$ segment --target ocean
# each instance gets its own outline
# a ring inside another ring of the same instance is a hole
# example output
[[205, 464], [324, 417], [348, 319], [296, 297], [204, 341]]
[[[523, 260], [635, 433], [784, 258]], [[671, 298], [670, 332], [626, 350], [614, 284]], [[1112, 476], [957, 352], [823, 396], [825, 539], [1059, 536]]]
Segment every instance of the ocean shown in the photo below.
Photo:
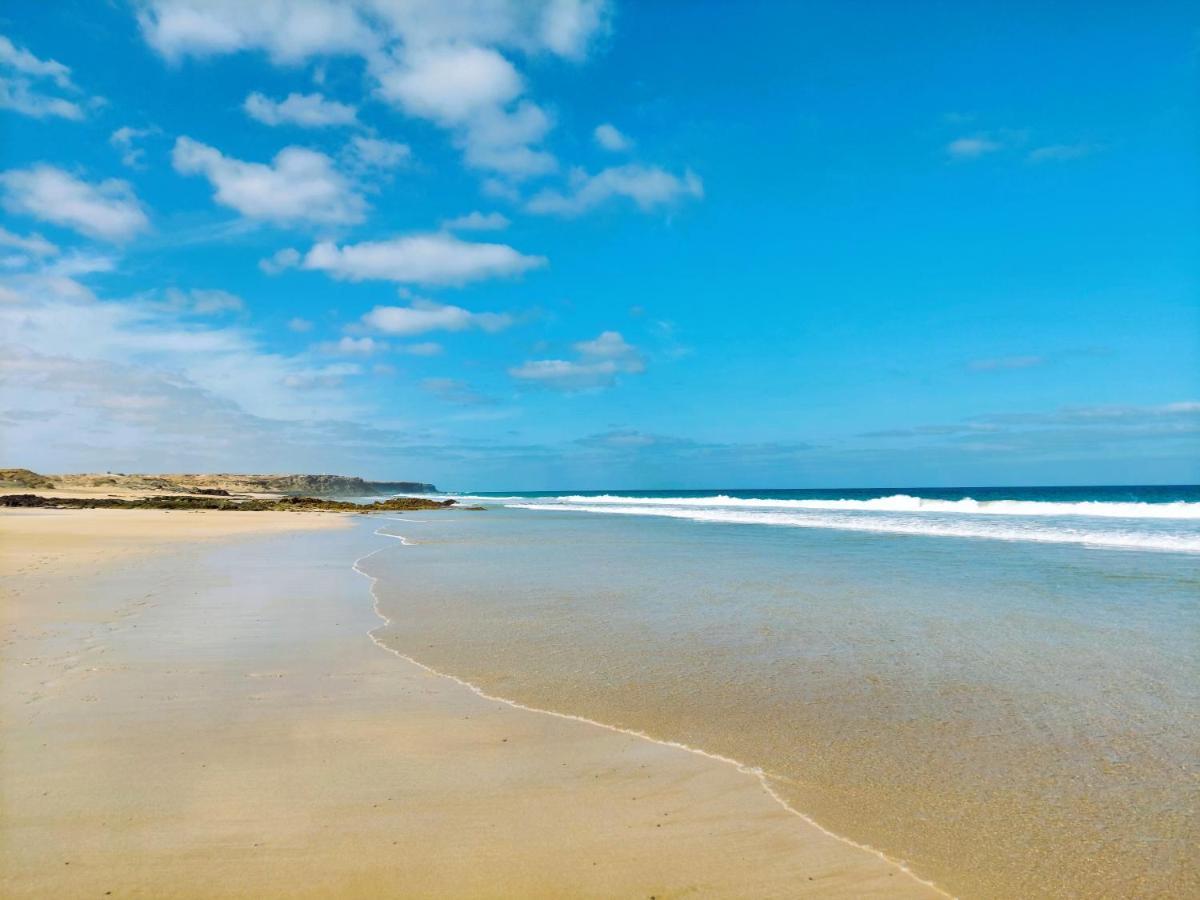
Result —
[[365, 561], [380, 612], [392, 621], [376, 638], [422, 663], [522, 705], [582, 717], [725, 757], [760, 771], [783, 802], [836, 834], [877, 849], [953, 894], [968, 897], [1197, 896], [1200, 888], [1200, 486], [842, 490], [627, 491], [459, 495], [487, 509], [407, 516], [383, 523], [382, 533], [405, 538]]

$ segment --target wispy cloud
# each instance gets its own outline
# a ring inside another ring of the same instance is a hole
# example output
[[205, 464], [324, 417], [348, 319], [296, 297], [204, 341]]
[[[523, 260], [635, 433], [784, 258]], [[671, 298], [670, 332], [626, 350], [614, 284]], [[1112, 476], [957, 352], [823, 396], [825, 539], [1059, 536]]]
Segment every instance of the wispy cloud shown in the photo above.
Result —
[[693, 171], [687, 170], [679, 176], [658, 167], [629, 164], [603, 170], [591, 176], [581, 169], [574, 170], [570, 179], [570, 192], [564, 193], [551, 189], [542, 190], [527, 202], [526, 209], [531, 213], [570, 216], [580, 215], [615, 198], [627, 198], [644, 212], [672, 206], [687, 198], [699, 199], [704, 196], [703, 182]]
[[409, 306], [377, 306], [363, 316], [362, 323], [367, 327], [386, 334], [409, 336], [435, 331], [448, 331], [455, 332], [473, 329], [494, 332], [507, 328], [512, 322], [510, 315], [490, 312], [475, 313], [458, 306], [437, 303], [426, 300], [416, 300]]

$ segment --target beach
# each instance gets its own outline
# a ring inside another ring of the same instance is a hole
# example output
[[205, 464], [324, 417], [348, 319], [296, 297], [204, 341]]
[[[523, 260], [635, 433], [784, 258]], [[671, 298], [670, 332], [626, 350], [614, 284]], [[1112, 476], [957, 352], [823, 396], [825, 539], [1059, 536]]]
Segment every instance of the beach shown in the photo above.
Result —
[[371, 564], [401, 565], [410, 548], [390, 533], [407, 520], [310, 513], [13, 510], [0, 515], [5, 588], [0, 703], [5, 741], [0, 766], [0, 893], [14, 897], [187, 897], [404, 896], [409, 897], [942, 896], [895, 863], [829, 833], [785, 807], [756, 774], [719, 759], [582, 721], [522, 709], [484, 696], [399, 655], [370, 636], [384, 625], [372, 598]]

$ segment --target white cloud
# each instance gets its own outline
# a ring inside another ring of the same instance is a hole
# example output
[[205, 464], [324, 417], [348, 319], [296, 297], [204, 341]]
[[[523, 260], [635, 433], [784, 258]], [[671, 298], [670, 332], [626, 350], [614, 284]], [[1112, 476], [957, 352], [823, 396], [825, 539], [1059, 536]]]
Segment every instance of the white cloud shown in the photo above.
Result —
[[166, 307], [175, 312], [199, 315], [216, 315], [244, 310], [245, 304], [241, 297], [224, 290], [218, 289], [197, 289], [183, 290], [176, 288], [168, 288], [164, 293], [164, 303]]
[[361, 355], [366, 356], [389, 349], [387, 344], [370, 337], [358, 337], [344, 336], [339, 341], [325, 342], [318, 345], [318, 349], [323, 353], [339, 355]]
[[410, 355], [428, 357], [439, 355], [444, 351], [442, 345], [436, 342], [428, 341], [405, 345], [398, 348], [400, 352]]
[[1028, 157], [1031, 162], [1058, 162], [1074, 160], [1090, 155], [1096, 148], [1092, 145], [1085, 143], [1077, 143], [1073, 144], [1055, 144], [1039, 147], [1032, 150]]
[[204, 57], [255, 49], [265, 50], [275, 63], [295, 64], [317, 55], [371, 52], [379, 42], [354, 5], [331, 0], [260, 0], [256, 2], [241, 0], [149, 0], [142, 4], [138, 17], [144, 39], [168, 61], [177, 62], [186, 56]]
[[284, 248], [277, 251], [270, 257], [262, 259], [258, 262], [259, 269], [270, 276], [290, 268], [297, 266], [301, 260], [301, 254], [295, 248]]
[[387, 280], [409, 283], [440, 284], [459, 284], [496, 277], [513, 276], [547, 264], [545, 257], [524, 255], [505, 244], [466, 242], [446, 232], [403, 236], [388, 240], [338, 246], [331, 242], [322, 242], [312, 246], [302, 263], [305, 269], [324, 271], [336, 278], [355, 281], [368, 280]]
[[632, 147], [632, 141], [610, 123], [603, 123], [595, 128], [593, 135], [597, 143], [606, 150], [617, 152], [628, 150]]
[[505, 216], [498, 212], [483, 213], [478, 211], [473, 211], [465, 215], [443, 221], [442, 227], [448, 230], [461, 230], [490, 231], [507, 229], [511, 221]]
[[12, 247], [38, 257], [51, 256], [58, 254], [59, 250], [57, 246], [40, 235], [35, 233], [28, 236], [20, 236], [0, 226], [0, 246]]
[[353, 138], [345, 152], [352, 167], [360, 171], [393, 169], [405, 165], [410, 162], [412, 155], [411, 148], [406, 144], [383, 139], [358, 135]]
[[612, 386], [619, 374], [637, 374], [645, 371], [645, 362], [640, 352], [616, 331], [604, 331], [593, 340], [577, 342], [574, 346], [578, 356], [575, 360], [552, 359], [532, 360], [509, 369], [510, 376], [520, 380], [555, 390], [576, 391]]
[[248, 3], [237, 0], [145, 0], [139, 18], [145, 40], [169, 60], [261, 49], [279, 64], [291, 65], [332, 54], [353, 54], [363, 59], [379, 95], [411, 115], [432, 121], [451, 132], [468, 165], [519, 179], [556, 170], [557, 159], [535, 146], [550, 127], [549, 116], [529, 100], [517, 104], [525, 90], [524, 80], [505, 53], [512, 50], [529, 57], [545, 51], [570, 59], [582, 60], [592, 40], [607, 28], [608, 0], [446, 0], [427, 2], [301, 0]]
[[513, 65], [495, 49], [466, 44], [452, 44], [415, 48], [404, 53], [402, 57], [378, 58], [374, 64], [380, 96], [414, 116], [429, 119], [452, 131], [469, 166], [496, 171], [517, 179], [553, 171], [558, 163], [550, 153], [531, 147], [542, 140], [552, 124], [543, 109], [526, 99], [509, 108], [524, 92], [524, 81]]
[[85, 115], [83, 107], [77, 102], [44, 94], [33, 88], [27, 79], [0, 75], [0, 108], [7, 109], [34, 118], [58, 117], [73, 120], [82, 120]]
[[68, 67], [54, 60], [43, 60], [24, 48], [17, 47], [6, 37], [0, 34], [0, 64], [26, 75], [53, 80], [58, 87], [66, 89], [73, 88]]
[[326, 99], [321, 93], [305, 94], [291, 93], [282, 101], [273, 100], [258, 92], [252, 92], [244, 101], [244, 110], [252, 118], [266, 125], [275, 126], [289, 124], [307, 128], [353, 125], [357, 123], [357, 110], [354, 106]]
[[0, 107], [36, 118], [57, 117], [75, 120], [83, 119], [86, 111], [78, 102], [43, 93], [39, 82], [52, 82], [58, 89], [77, 92], [76, 86], [71, 82], [69, 67], [51, 59], [41, 59], [28, 50], [17, 46], [7, 37], [0, 35], [0, 67], [8, 71], [0, 77]]
[[47, 164], [39, 164], [29, 168], [9, 170], [0, 174], [0, 185], [5, 190], [4, 205], [11, 212], [29, 215], [41, 220], [73, 229], [87, 236], [117, 242], [127, 240], [149, 227], [149, 221], [131, 186], [125, 181], [110, 179], [94, 184], [82, 180], [63, 170]]
[[964, 137], [953, 140], [946, 147], [947, 154], [953, 158], [960, 159], [974, 159], [1001, 149], [1003, 144], [985, 135], [975, 135], [977, 136]]
[[288, 329], [294, 332], [301, 333], [307, 332], [312, 330], [314, 324], [310, 321], [299, 317], [294, 317], [289, 320], [287, 324]]
[[144, 161], [144, 149], [136, 146], [134, 142], [139, 139], [157, 133], [158, 129], [154, 128], [148, 128], [140, 129], [129, 126], [124, 126], [114, 131], [110, 136], [109, 143], [121, 153], [121, 160], [123, 164], [131, 168], [142, 168]]
[[224, 155], [217, 149], [185, 137], [176, 139], [172, 157], [175, 170], [186, 175], [204, 175], [214, 187], [216, 201], [237, 211], [248, 218], [272, 221], [281, 224], [317, 223], [322, 224], [351, 224], [363, 221], [366, 203], [347, 178], [335, 169], [332, 160], [323, 153], [296, 146], [284, 147], [269, 164], [242, 161]]
[[703, 198], [703, 185], [699, 177], [688, 169], [679, 177], [658, 167], [647, 167], [637, 163], [604, 169], [592, 176], [581, 169], [574, 170], [571, 177], [571, 192], [567, 194], [548, 189], [534, 196], [526, 205], [527, 211], [540, 214], [579, 215], [615, 197], [630, 198], [643, 212], [672, 205], [688, 197]]
[[489, 313], [474, 313], [457, 306], [440, 304], [425, 300], [416, 300], [409, 306], [377, 306], [363, 317], [363, 323], [369, 327], [388, 334], [409, 336], [438, 330], [455, 332], [476, 328], [490, 332], [502, 330], [511, 324], [511, 317], [505, 314]]

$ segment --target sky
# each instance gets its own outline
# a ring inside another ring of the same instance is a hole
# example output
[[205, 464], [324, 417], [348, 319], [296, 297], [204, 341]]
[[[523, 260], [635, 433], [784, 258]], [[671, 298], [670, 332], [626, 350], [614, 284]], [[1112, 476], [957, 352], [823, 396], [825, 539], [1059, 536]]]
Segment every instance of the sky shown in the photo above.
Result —
[[1197, 135], [1200, 11], [1193, 3], [609, 2], [605, 0], [150, 0], [62, 2], [8, 6], [0, 32], [0, 464], [44, 471], [326, 472], [428, 482], [453, 490], [1189, 483], [1200, 481], [1200, 173]]

